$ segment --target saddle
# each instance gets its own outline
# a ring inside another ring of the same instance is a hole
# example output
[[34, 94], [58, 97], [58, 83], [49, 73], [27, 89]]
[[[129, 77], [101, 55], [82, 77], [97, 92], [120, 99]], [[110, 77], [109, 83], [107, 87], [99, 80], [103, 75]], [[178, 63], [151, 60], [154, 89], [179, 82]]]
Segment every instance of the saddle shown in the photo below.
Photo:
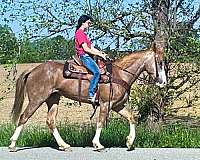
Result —
[[[88, 69], [83, 66], [79, 58], [80, 57], [74, 56], [73, 55], [72, 59], [66, 61], [64, 65], [63, 73], [63, 77], [66, 78], [79, 79], [86, 80], [90, 80], [92, 78], [92, 74]], [[96, 62], [99, 67], [101, 74], [99, 83], [109, 83], [110, 81], [110, 75], [112, 74], [111, 71], [113, 69], [110, 69], [112, 65], [111, 62], [112, 61], [106, 61], [100, 57], [97, 57], [96, 60]]]

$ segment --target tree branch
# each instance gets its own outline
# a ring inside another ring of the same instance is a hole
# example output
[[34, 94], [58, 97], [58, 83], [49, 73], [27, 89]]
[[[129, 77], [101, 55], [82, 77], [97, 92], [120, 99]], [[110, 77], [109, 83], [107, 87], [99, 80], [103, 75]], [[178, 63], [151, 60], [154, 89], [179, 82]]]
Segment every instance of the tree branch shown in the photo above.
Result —
[[188, 23], [190, 27], [191, 29], [196, 21], [197, 23], [197, 21], [200, 17], [200, 4], [199, 7], [196, 13]]

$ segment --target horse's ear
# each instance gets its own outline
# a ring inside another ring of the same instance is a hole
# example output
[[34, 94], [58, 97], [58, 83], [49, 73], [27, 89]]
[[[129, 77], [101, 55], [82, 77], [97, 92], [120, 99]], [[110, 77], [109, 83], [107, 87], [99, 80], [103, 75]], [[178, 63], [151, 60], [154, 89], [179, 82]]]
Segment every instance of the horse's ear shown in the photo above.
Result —
[[151, 45], [150, 49], [156, 53], [156, 43], [153, 41], [151, 44]]
[[151, 45], [151, 50], [155, 52], [155, 53], [159, 55], [163, 55], [164, 53], [164, 48], [160, 45], [155, 43], [157, 42], [153, 41]]

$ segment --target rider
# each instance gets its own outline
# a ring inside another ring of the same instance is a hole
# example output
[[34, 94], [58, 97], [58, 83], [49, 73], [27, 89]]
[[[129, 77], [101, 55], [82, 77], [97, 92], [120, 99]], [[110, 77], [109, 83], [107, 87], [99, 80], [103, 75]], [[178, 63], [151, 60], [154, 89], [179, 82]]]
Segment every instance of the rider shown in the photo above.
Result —
[[107, 55], [103, 52], [95, 48], [91, 45], [91, 41], [88, 37], [86, 33], [86, 31], [89, 27], [91, 25], [93, 18], [87, 15], [82, 15], [78, 20], [78, 24], [76, 28], [75, 35], [75, 46], [76, 52], [78, 56], [83, 64], [93, 75], [92, 79], [90, 80], [90, 84], [88, 94], [89, 97], [88, 100], [93, 103], [95, 102], [95, 92], [100, 76], [100, 70], [98, 66], [94, 60], [89, 56], [92, 55], [97, 55], [105, 59]]

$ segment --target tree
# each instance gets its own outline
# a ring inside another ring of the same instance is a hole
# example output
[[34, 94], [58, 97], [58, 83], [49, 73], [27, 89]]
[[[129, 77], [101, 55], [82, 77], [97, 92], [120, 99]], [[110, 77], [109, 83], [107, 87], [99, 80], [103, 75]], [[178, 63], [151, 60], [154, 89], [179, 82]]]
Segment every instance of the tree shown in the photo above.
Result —
[[6, 83], [9, 86], [6, 88], [0, 88], [4, 90], [2, 91], [3, 95], [1, 96], [0, 97], [0, 101], [5, 98], [5, 94], [6, 95], [12, 90], [13, 86], [13, 80], [15, 77], [15, 72], [16, 71], [12, 70], [13, 66], [13, 63], [15, 63], [17, 54], [18, 54], [18, 43], [17, 39], [11, 29], [6, 25], [2, 26], [1, 24], [0, 27], [0, 64], [7, 64], [2, 66], [4, 68], [5, 72], [6, 73], [4, 77], [2, 77], [2, 84]]
[[1, 26], [0, 24], [0, 62], [1, 64], [8, 63], [12, 63], [12, 61], [16, 56], [18, 52], [18, 43], [17, 38], [16, 38], [14, 33], [12, 31], [8, 26]]
[[21, 48], [21, 52], [18, 58], [18, 63], [28, 63], [39, 62], [49, 60], [64, 60], [71, 57], [71, 56], [75, 54], [74, 43], [74, 41], [72, 40], [67, 40], [62, 36], [58, 35], [60, 36], [53, 37], [51, 38], [39, 39], [31, 42], [30, 40], [26, 39], [22, 41]]
[[62, 59], [64, 60], [71, 57], [71, 56], [75, 54], [74, 41], [72, 40], [68, 40], [66, 41], [64, 37], [59, 35], [59, 36], [54, 37], [50, 39], [49, 44], [50, 48], [48, 56], [52, 57], [54, 59], [58, 59], [62, 60]]
[[20, 47], [21, 47], [19, 56], [18, 57], [18, 62], [16, 63], [27, 63], [42, 62], [40, 61], [44, 60], [44, 55], [37, 51], [37, 49], [35, 45], [35, 42], [31, 42], [29, 39], [25, 39], [21, 41]]
[[[157, 106], [163, 110], [164, 105], [173, 103], [175, 99], [182, 99], [186, 100], [187, 104], [191, 106], [193, 103], [200, 95], [195, 93], [199, 89], [198, 85], [200, 81], [199, 77], [200, 71], [199, 73], [198, 60], [196, 63], [192, 63], [194, 59], [194, 55], [198, 56], [197, 53], [200, 48], [197, 31], [193, 26], [198, 20], [200, 16], [200, 7], [195, 10], [191, 5], [191, 2], [185, 3], [181, 0], [180, 1], [160, 0], [156, 0], [152, 2], [153, 17], [155, 26], [155, 41], [157, 46], [162, 50], [167, 49], [166, 47], [168, 44], [168, 51], [167, 64], [167, 69], [169, 76], [169, 84], [164, 91], [158, 93], [162, 95], [161, 97]], [[186, 17], [185, 21], [181, 21], [177, 16], [182, 15]], [[192, 92], [193, 96], [185, 96], [184, 93], [190, 93]], [[191, 64], [186, 64], [186, 61]], [[181, 65], [180, 62], [185, 62]], [[187, 15], [185, 13], [187, 9]], [[181, 61], [180, 57], [183, 58]], [[193, 87], [196, 86], [196, 89]]]

